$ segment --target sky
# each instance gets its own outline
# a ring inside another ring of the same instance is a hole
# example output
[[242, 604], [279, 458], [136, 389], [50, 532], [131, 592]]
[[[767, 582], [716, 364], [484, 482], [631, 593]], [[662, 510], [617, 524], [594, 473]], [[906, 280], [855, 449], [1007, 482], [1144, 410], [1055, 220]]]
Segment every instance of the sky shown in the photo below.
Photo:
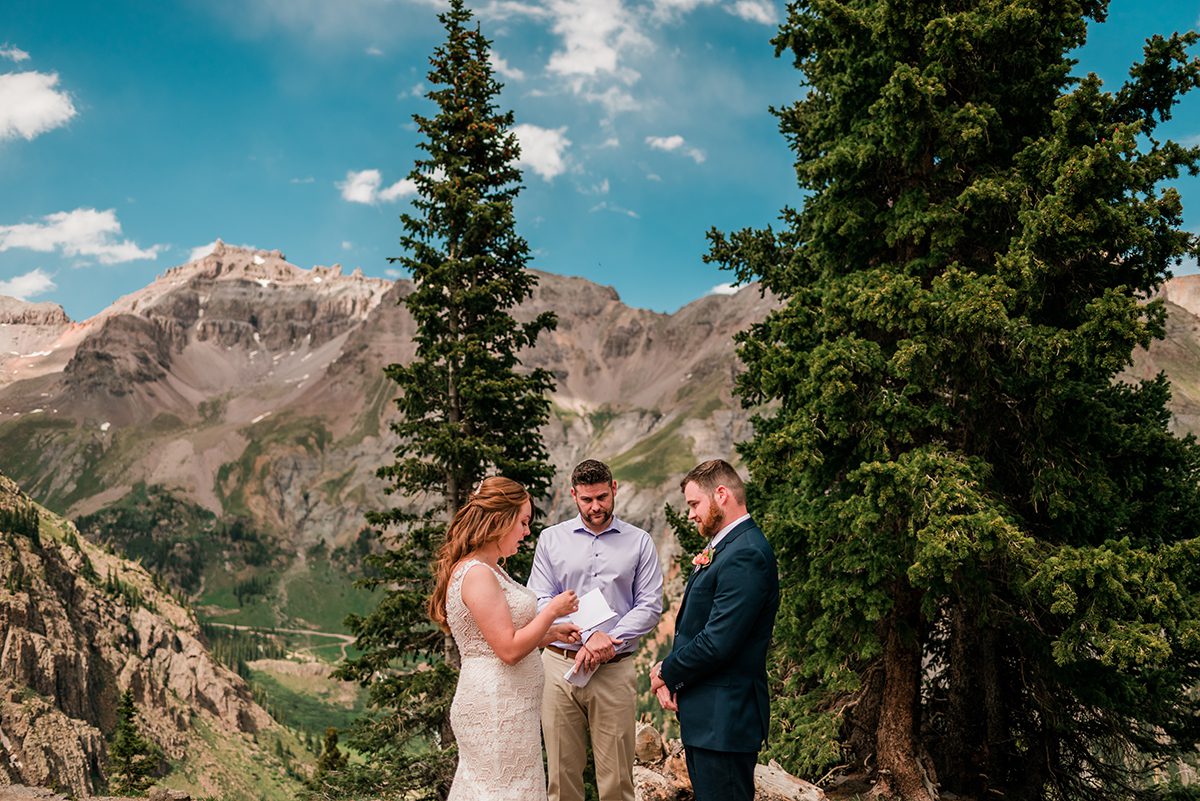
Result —
[[[412, 188], [406, 178], [420, 152], [412, 114], [434, 111], [425, 94], [429, 55], [443, 37], [434, 0], [0, 0], [0, 294], [61, 304], [74, 320], [85, 319], [174, 266], [205, 252], [215, 240], [281, 252], [298, 267], [338, 264], [381, 278], [399, 277], [386, 258], [401, 255], [399, 214], [408, 209]], [[782, 207], [802, 205], [789, 151], [769, 110], [801, 96], [800, 74], [769, 43], [786, 11], [783, 0], [479, 0], [472, 5], [493, 48], [493, 67], [505, 86], [498, 103], [514, 111], [525, 185], [516, 205], [517, 226], [531, 247], [531, 267], [611, 285], [629, 305], [669, 312], [711, 292], [727, 292], [731, 275], [702, 262], [708, 229], [731, 230], [773, 224]], [[1111, 88], [1122, 82], [1148, 36], [1197, 26], [1200, 0], [1112, 0], [1107, 23], [1093, 27], [1076, 73], [1096, 72]], [[1163, 131], [1188, 145], [1200, 142], [1200, 97], [1188, 97]], [[1200, 233], [1200, 179], [1182, 179], [1186, 227]]]

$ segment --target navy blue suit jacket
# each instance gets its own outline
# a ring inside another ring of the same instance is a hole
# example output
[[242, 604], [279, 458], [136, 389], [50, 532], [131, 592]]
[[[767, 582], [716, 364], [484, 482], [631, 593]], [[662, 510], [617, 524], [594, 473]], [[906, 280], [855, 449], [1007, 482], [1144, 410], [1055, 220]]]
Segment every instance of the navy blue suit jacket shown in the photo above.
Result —
[[716, 546], [710, 566], [695, 569], [688, 581], [677, 617], [673, 650], [661, 666], [662, 679], [676, 696], [683, 745], [719, 751], [757, 752], [767, 737], [769, 726], [769, 700], [767, 687], [766, 658], [780, 597], [777, 565], [773, 550], [756, 524], [749, 518], [735, 527]]

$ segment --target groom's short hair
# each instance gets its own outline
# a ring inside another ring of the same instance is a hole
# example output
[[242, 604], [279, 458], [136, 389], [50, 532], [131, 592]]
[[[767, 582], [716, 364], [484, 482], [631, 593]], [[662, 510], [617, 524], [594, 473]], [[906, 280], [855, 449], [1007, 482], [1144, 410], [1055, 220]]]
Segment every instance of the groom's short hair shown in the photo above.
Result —
[[741, 478], [733, 467], [723, 459], [714, 459], [702, 463], [693, 468], [683, 479], [680, 484], [680, 489], [684, 490], [689, 482], [694, 482], [702, 492], [711, 496], [718, 486], [724, 486], [730, 491], [737, 502], [744, 506], [746, 502], [745, 485]]
[[589, 486], [599, 484], [611, 485], [613, 478], [610, 468], [604, 463], [594, 459], [587, 459], [578, 464], [572, 472], [571, 483], [572, 488], [579, 486]]

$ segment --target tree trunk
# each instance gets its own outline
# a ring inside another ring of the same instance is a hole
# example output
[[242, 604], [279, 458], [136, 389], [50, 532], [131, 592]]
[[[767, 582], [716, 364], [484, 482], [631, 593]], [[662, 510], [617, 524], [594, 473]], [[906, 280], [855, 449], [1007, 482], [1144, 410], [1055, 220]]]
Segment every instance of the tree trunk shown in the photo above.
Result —
[[866, 768], [874, 762], [879, 717], [884, 685], [884, 671], [881, 665], [877, 664], [868, 669], [863, 676], [863, 683], [844, 715], [844, 732], [845, 740], [858, 766]]
[[920, 629], [919, 596], [905, 584], [897, 591], [895, 605], [889, 615], [883, 655], [884, 682], [876, 741], [876, 752], [878, 759], [878, 778], [868, 797], [874, 799], [901, 799], [905, 801], [938, 801], [936, 773], [919, 739], [918, 732], [921, 671], [921, 650], [917, 633]]
[[946, 727], [940, 738], [939, 757], [939, 776], [945, 788], [973, 796], [982, 795], [985, 772], [989, 757], [987, 739], [983, 734], [979, 711], [980, 697], [980, 635], [968, 610], [961, 604], [955, 604], [948, 612], [949, 643], [945, 655], [945, 676], [947, 691]]

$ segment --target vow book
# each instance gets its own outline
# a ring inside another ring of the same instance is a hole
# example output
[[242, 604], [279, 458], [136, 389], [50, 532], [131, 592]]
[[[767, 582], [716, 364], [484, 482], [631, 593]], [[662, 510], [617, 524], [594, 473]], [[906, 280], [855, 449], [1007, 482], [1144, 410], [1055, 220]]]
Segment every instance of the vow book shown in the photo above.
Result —
[[[579, 599], [579, 607], [577, 611], [568, 616], [569, 620], [577, 625], [583, 632], [600, 625], [617, 616], [616, 612], [610, 607], [599, 588], [595, 588]], [[570, 669], [564, 674], [564, 679], [569, 683], [575, 686], [582, 687], [586, 685], [595, 671], [577, 671], [573, 664]]]

